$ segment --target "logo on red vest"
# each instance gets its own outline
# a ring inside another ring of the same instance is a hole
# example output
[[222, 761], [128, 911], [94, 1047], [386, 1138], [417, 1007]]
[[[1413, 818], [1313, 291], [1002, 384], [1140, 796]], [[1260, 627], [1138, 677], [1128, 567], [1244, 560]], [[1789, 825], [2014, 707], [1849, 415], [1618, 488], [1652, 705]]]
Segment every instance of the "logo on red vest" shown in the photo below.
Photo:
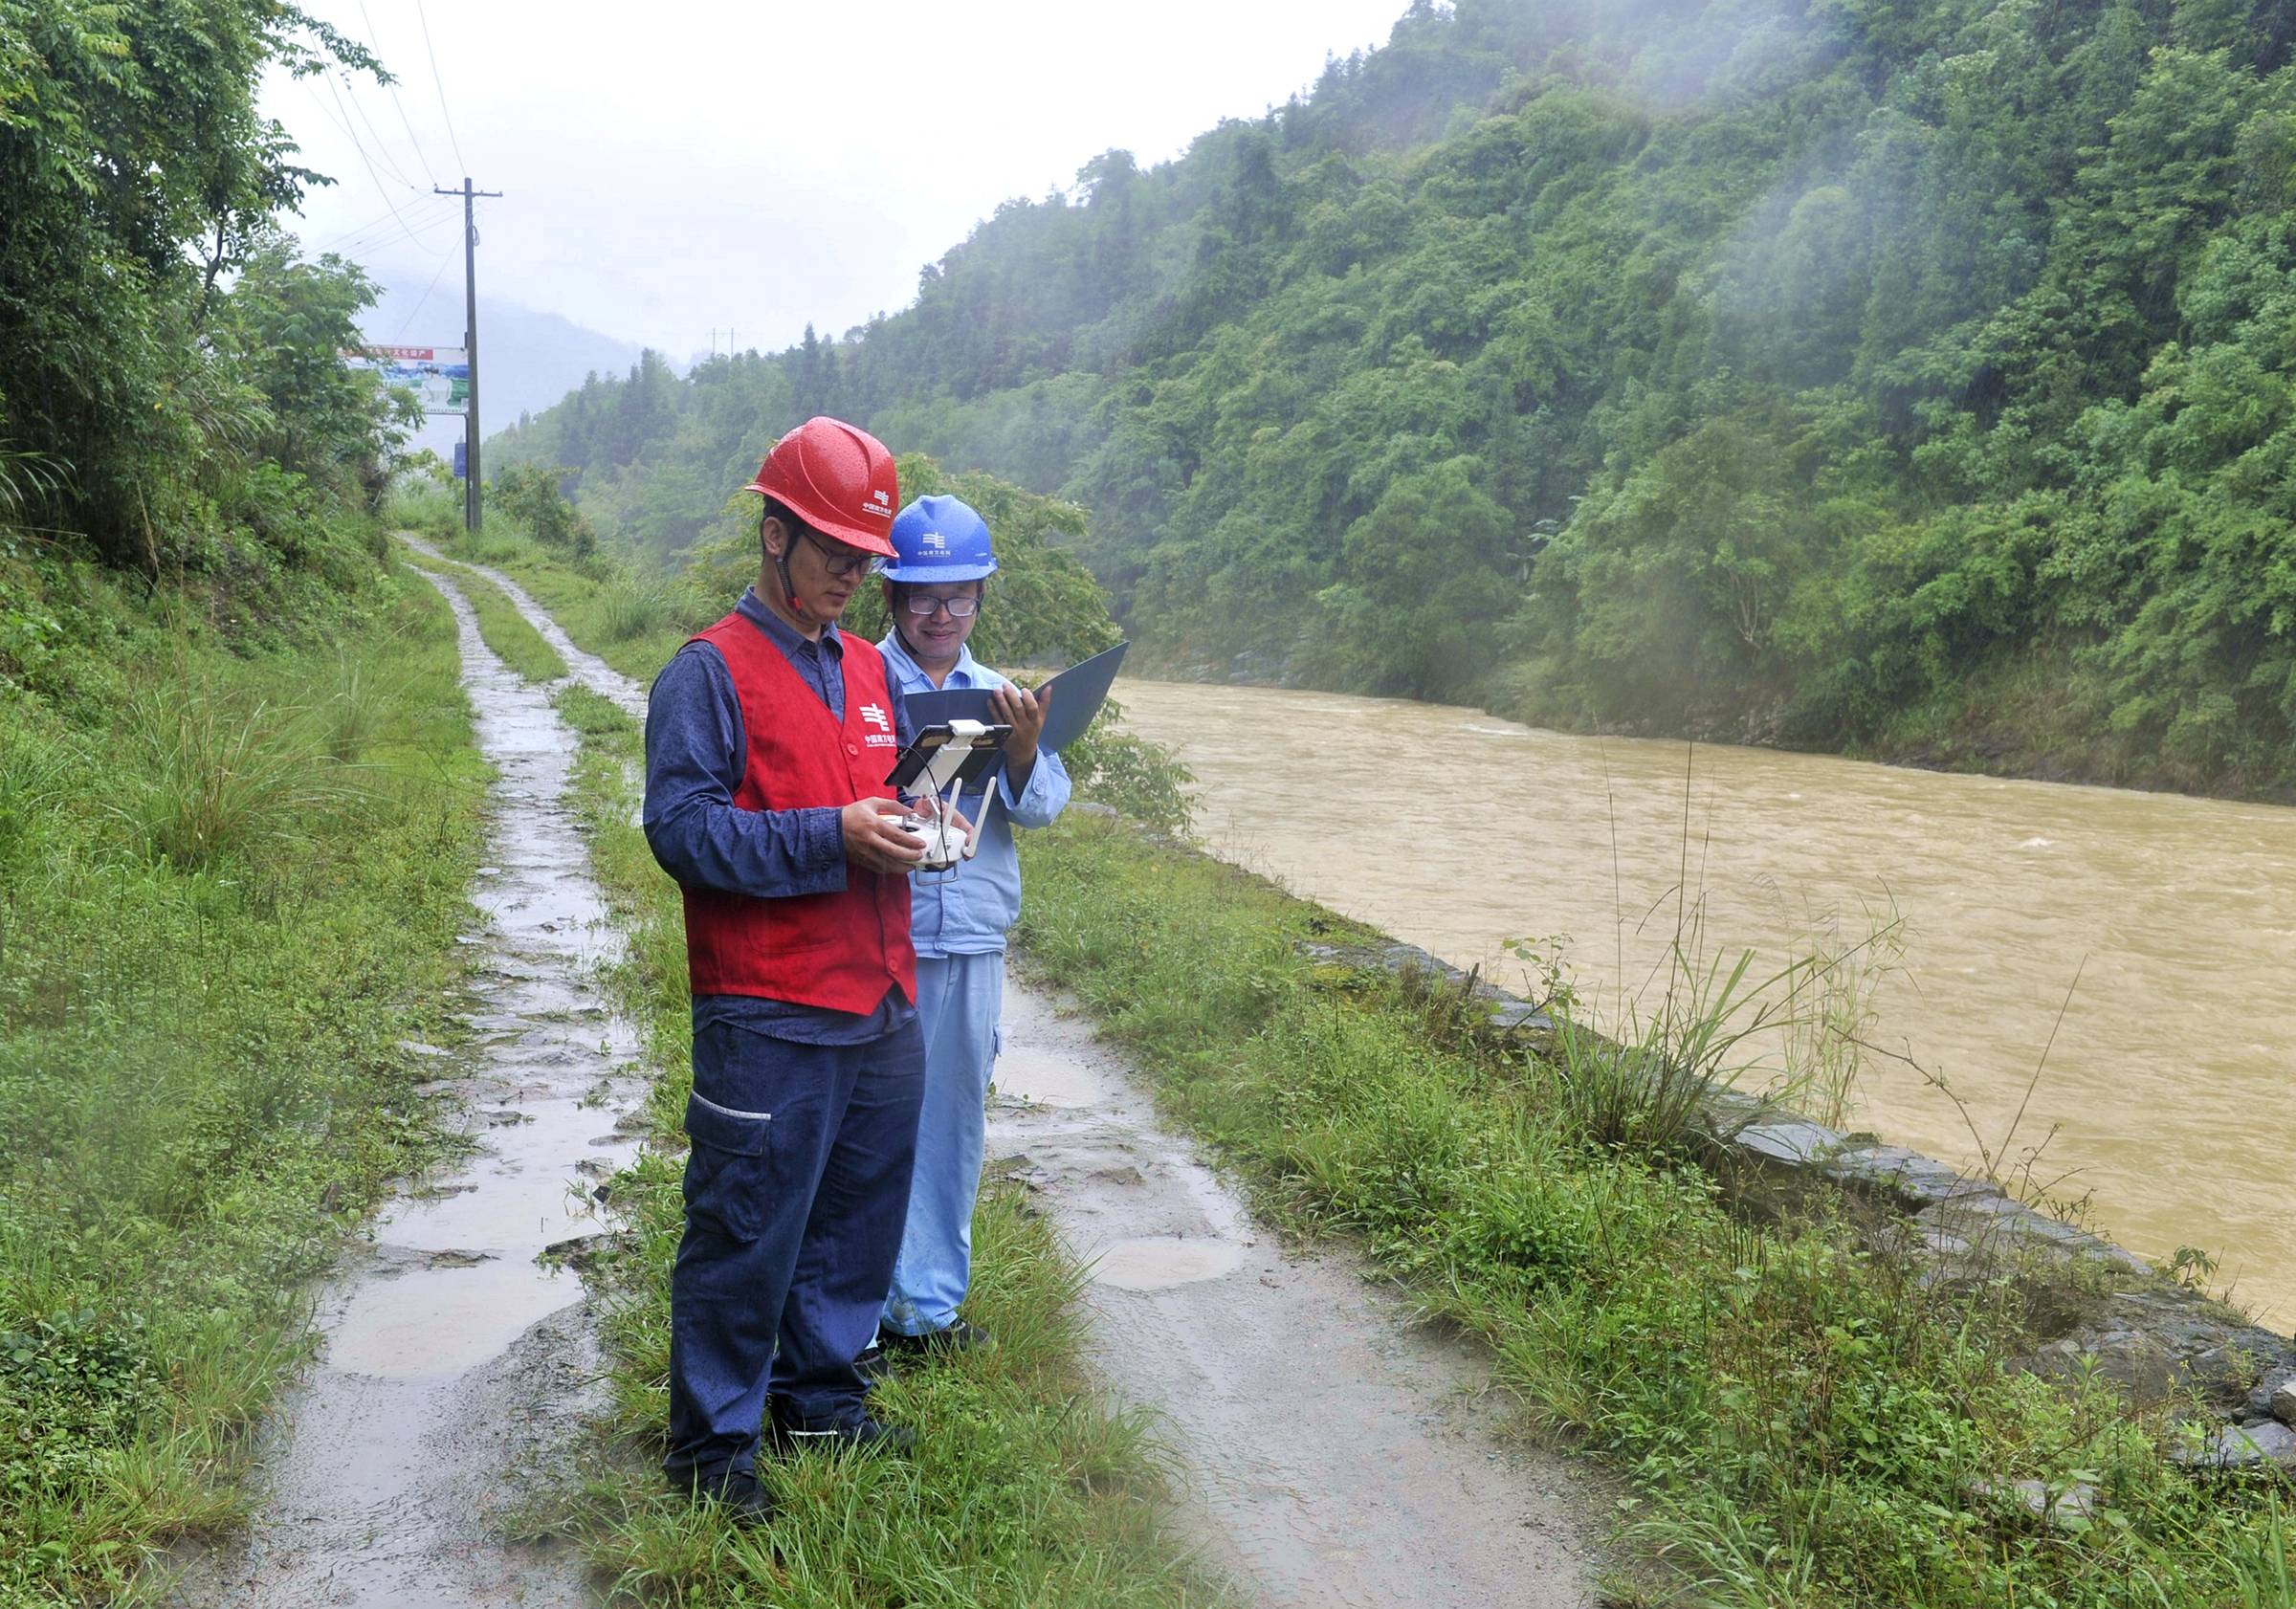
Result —
[[864, 704], [858, 712], [862, 718], [880, 729], [877, 733], [864, 734], [864, 742], [872, 747], [894, 746], [895, 740], [886, 710], [878, 704]]

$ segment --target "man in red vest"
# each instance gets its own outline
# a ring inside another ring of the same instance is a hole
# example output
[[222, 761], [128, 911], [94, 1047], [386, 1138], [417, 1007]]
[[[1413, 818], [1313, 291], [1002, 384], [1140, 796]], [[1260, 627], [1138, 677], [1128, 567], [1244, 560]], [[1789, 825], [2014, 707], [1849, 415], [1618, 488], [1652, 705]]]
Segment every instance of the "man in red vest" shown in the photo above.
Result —
[[780, 440], [747, 490], [763, 495], [759, 580], [732, 613], [687, 643], [657, 678], [649, 704], [644, 828], [658, 863], [683, 886], [694, 1039], [684, 1227], [672, 1282], [668, 1476], [754, 1525], [773, 1511], [755, 1471], [762, 1419], [778, 1446], [834, 1445], [899, 1450], [910, 1437], [872, 1419], [854, 1359], [871, 1339], [902, 1237], [924, 1079], [906, 872], [925, 846], [893, 824], [902, 810], [884, 780], [910, 732], [874, 646], [837, 631], [837, 617], [885, 555], [899, 498], [892, 457], [872, 436], [839, 421], [816, 417]]

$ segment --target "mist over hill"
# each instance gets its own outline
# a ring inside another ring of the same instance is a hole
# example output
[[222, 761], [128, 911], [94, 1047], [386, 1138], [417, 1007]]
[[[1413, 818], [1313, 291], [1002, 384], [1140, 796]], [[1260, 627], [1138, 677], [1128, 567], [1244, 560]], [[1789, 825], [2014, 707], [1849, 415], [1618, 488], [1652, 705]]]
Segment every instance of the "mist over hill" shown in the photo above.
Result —
[[888, 440], [1077, 501], [1092, 517], [1080, 546], [1148, 653], [1176, 669], [1483, 703], [1548, 723], [1827, 746], [2096, 780], [2268, 793], [2296, 778], [2296, 439], [2289, 400], [2296, 263], [2296, 5], [2251, 0], [1422, 0], [1380, 50], [1332, 63], [1314, 88], [1262, 119], [1220, 124], [1176, 161], [1144, 170], [1121, 150], [1094, 159], [1068, 193], [1010, 202], [920, 276], [917, 301], [897, 315], [768, 357], [601, 380], [505, 438], [512, 455], [571, 466], [591, 514], [665, 561], [692, 546], [779, 428], [817, 409], [865, 420]]

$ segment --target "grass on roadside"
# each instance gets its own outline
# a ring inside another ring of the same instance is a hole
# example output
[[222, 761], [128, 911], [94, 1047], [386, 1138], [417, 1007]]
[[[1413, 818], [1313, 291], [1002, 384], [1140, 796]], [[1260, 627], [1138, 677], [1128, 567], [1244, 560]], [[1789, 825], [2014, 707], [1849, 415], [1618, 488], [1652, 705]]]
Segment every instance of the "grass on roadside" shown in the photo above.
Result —
[[[1017, 934], [1025, 964], [1070, 989], [1155, 1078], [1165, 1108], [1236, 1164], [1268, 1213], [1294, 1233], [1350, 1235], [1438, 1314], [1482, 1336], [1535, 1423], [1609, 1455], [1633, 1475], [1638, 1492], [1623, 1514], [1632, 1544], [1666, 1564], [1658, 1600], [1705, 1605], [1918, 1609], [1978, 1604], [2190, 1609], [2287, 1602], [2290, 1494], [2285, 1476], [2200, 1483], [2163, 1465], [2160, 1422], [2130, 1417], [2102, 1380], [2060, 1388], [2006, 1366], [2032, 1342], [2028, 1306], [2009, 1282], [1950, 1289], [1835, 1217], [1755, 1224], [1727, 1210], [1715, 1183], [1678, 1156], [1598, 1140], [1570, 1061], [1498, 1047], [1470, 1029], [1454, 998], [1303, 955], [1302, 939], [1365, 937], [1328, 914], [1209, 858], [1147, 843], [1123, 823], [1073, 815], [1023, 844], [1028, 895]], [[2040, 1526], [2004, 1489], [2017, 1479], [2098, 1489], [2096, 1517]]]
[[449, 610], [417, 577], [376, 573], [330, 615], [274, 628], [304, 645], [249, 650], [92, 568], [55, 562], [0, 578], [73, 625], [67, 655], [42, 667], [50, 694], [0, 689], [0, 1602], [66, 1605], [136, 1595], [153, 1551], [240, 1521], [252, 1428], [304, 1348], [308, 1283], [387, 1184], [445, 1143], [417, 1083], [431, 1071], [400, 1042], [443, 1030], [460, 980], [456, 934], [481, 837], [484, 772], [471, 739]]
[[640, 1026], [655, 1077], [647, 1113], [658, 1149], [613, 1181], [611, 1203], [632, 1232], [624, 1247], [595, 1271], [607, 1300], [607, 1339], [615, 1390], [614, 1452], [570, 1523], [595, 1563], [636, 1599], [702, 1606], [765, 1602], [795, 1609], [923, 1602], [998, 1609], [1141, 1609], [1219, 1602], [1218, 1590], [1189, 1571], [1161, 1529], [1162, 1480], [1157, 1448], [1140, 1417], [1096, 1403], [1078, 1362], [1077, 1274], [1018, 1189], [990, 1187], [975, 1223], [976, 1284], [969, 1311], [1000, 1337], [996, 1351], [905, 1372], [879, 1389], [879, 1412], [921, 1433], [915, 1459], [801, 1461], [764, 1467], [784, 1513], [768, 1531], [745, 1535], [663, 1491], [655, 1465], [667, 1414], [668, 1280], [682, 1218], [679, 1179], [690, 1035], [680, 900], [634, 828], [637, 726], [607, 700], [572, 686], [558, 694], [559, 708], [583, 737], [573, 783], [596, 873], [631, 942], [614, 981], [624, 1005]]

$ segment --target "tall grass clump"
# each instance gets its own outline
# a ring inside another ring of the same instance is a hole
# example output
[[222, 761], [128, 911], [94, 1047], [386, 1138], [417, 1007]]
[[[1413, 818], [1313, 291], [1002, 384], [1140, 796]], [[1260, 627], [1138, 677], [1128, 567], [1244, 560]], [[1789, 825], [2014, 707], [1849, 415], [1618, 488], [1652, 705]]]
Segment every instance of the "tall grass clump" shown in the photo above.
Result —
[[689, 604], [671, 584], [624, 572], [615, 576], [599, 590], [596, 608], [599, 627], [607, 641], [618, 644], [659, 631], [684, 620], [692, 613]]
[[391, 646], [386, 642], [372, 655], [339, 651], [335, 660], [333, 680], [306, 715], [326, 756], [340, 765], [354, 765], [367, 753], [402, 730], [409, 677], [384, 669], [381, 661]]
[[274, 616], [261, 642], [226, 636], [97, 569], [49, 562], [32, 579], [37, 606], [69, 626], [33, 690], [0, 697], [0, 1602], [59, 1605], [109, 1600], [144, 1590], [148, 1562], [181, 1538], [212, 1535], [244, 1516], [253, 1425], [306, 1348], [307, 1283], [391, 1179], [442, 1143], [403, 1039], [436, 1037], [449, 1022], [482, 819], [483, 779], [459, 691], [452, 617], [418, 579], [376, 568], [329, 607], [313, 592], [299, 616]]
[[[1666, 953], [1640, 992], [1624, 997], [1605, 1019], [1600, 1002], [1561, 980], [1564, 961], [1545, 961], [1552, 986], [1546, 1007], [1557, 1025], [1553, 1042], [1528, 1065], [1559, 1115], [1595, 1145], [1629, 1147], [1676, 1157], [1718, 1157], [1717, 1144], [1771, 1106], [1808, 1113], [1828, 1124], [1843, 1122], [1851, 1112], [1876, 988], [1893, 972], [1902, 943], [1902, 922], [1893, 913], [1853, 940], [1834, 921], [1807, 937], [1805, 951], [1767, 973], [1755, 974], [1754, 951], [1707, 952], [1703, 900], [1685, 905]], [[1752, 1101], [1723, 1102], [1725, 1092], [1752, 1096]]]
[[360, 794], [307, 713], [282, 703], [237, 677], [206, 672], [139, 691], [127, 702], [115, 735], [119, 783], [106, 804], [150, 855], [189, 871], [207, 870], [232, 857], [252, 857], [308, 846], [329, 819], [351, 808]]

